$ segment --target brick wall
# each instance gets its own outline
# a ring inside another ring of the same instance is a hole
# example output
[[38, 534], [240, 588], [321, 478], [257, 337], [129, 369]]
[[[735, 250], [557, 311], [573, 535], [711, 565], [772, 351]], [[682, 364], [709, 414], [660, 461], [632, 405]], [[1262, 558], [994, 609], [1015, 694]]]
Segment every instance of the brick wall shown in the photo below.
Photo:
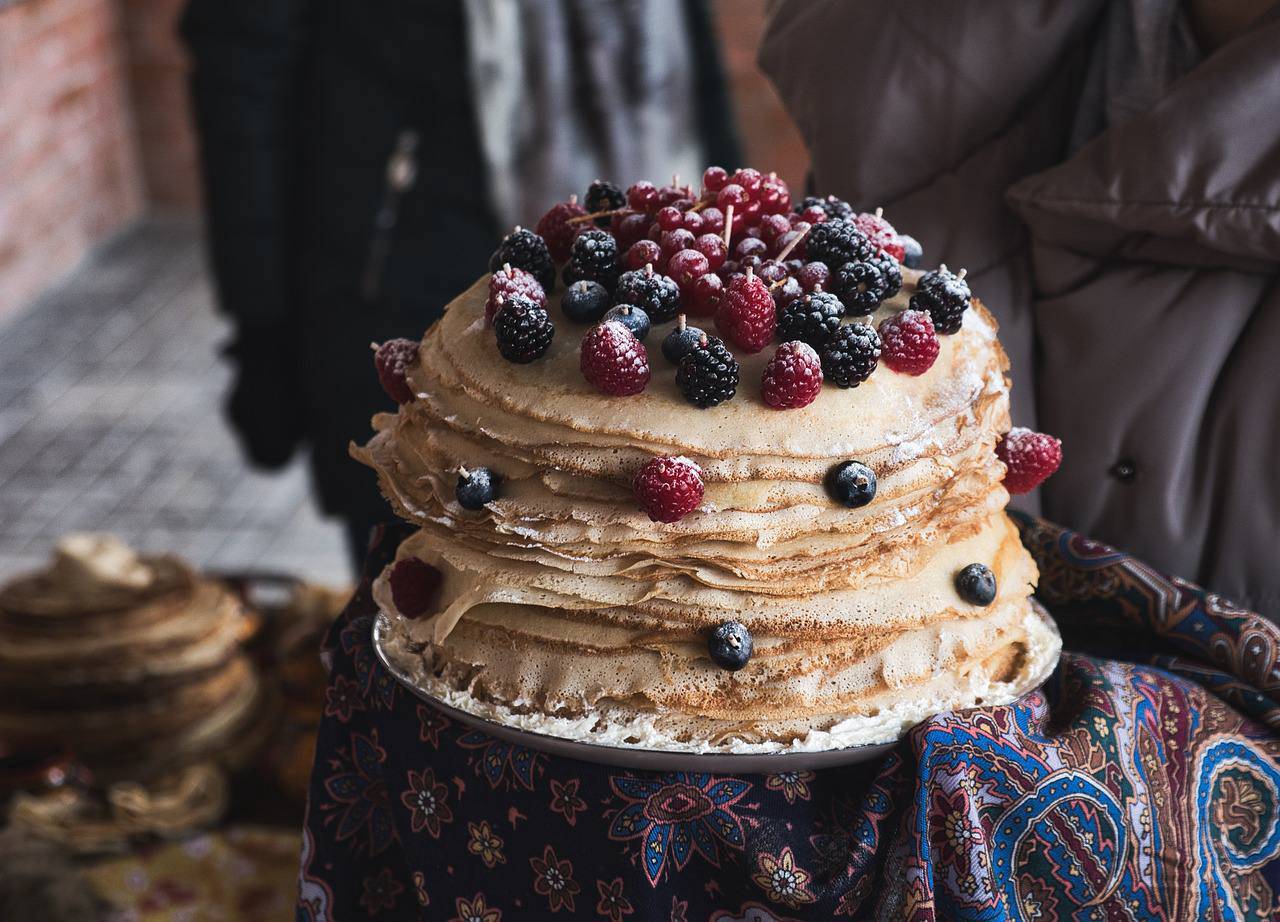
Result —
[[124, 79], [121, 29], [112, 0], [25, 0], [0, 8], [0, 182], [0, 315], [10, 312], [37, 294], [45, 285], [74, 265], [89, 247], [140, 214], [143, 206], [143, 189]]

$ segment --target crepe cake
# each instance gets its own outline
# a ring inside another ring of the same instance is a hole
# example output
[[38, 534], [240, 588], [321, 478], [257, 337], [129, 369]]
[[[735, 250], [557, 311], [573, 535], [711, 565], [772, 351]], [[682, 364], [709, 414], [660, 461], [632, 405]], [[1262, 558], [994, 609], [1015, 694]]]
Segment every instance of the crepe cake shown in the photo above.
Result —
[[[908, 726], [943, 710], [1008, 702], [1036, 685], [1051, 670], [1061, 648], [1056, 629], [1030, 598], [1038, 573], [1004, 510], [1009, 497], [996, 444], [1010, 428], [1007, 364], [992, 316], [973, 298], [956, 333], [936, 337], [938, 355], [926, 372], [912, 376], [881, 368], [855, 388], [823, 386], [807, 406], [779, 411], [762, 400], [759, 383], [774, 350], [734, 350], [742, 382], [734, 398], [704, 409], [691, 404], [669, 365], [650, 348], [651, 378], [641, 393], [620, 397], [600, 393], [581, 374], [580, 334], [547, 299], [559, 330], [541, 356], [527, 363], [503, 361], [485, 319], [490, 280], [483, 278], [451, 303], [402, 365], [406, 389], [397, 412], [374, 416], [375, 436], [352, 454], [375, 469], [382, 489], [399, 516], [417, 527], [372, 590], [389, 623], [383, 649], [423, 690], [450, 705], [511, 726], [588, 742], [688, 752], [765, 752], [827, 749], [896, 739]], [[704, 489], [696, 510], [673, 522], [654, 521], [638, 504], [633, 477], [655, 458], [672, 458], [697, 470]], [[851, 458], [874, 472], [874, 499], [854, 506], [833, 499], [829, 473]], [[902, 286], [873, 310], [872, 327], [922, 302], [922, 273], [901, 266]], [[416, 560], [432, 568], [431, 602], [407, 605], [392, 576]], [[470, 468], [492, 472], [498, 487], [479, 510], [458, 501]], [[714, 639], [723, 624], [751, 638], [749, 661], [727, 664]], [[995, 583], [993, 596], [974, 600], [960, 576], [973, 564]]]
[[113, 536], [78, 534], [60, 540], [47, 569], [15, 579], [0, 590], [0, 735], [12, 738], [53, 737], [68, 744], [101, 778], [136, 777], [219, 754], [251, 723], [261, 696], [257, 676], [240, 646], [251, 625], [238, 598], [221, 584], [200, 577], [176, 556], [139, 556]]

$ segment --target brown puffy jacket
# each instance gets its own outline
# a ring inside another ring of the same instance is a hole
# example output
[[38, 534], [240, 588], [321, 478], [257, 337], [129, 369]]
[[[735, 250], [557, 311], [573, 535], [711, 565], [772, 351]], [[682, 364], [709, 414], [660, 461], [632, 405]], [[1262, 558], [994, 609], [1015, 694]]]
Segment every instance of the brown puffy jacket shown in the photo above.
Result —
[[1280, 170], [1280, 15], [1272, 14], [1209, 56], [1200, 52], [1174, 0], [951, 0], [947, 3], [874, 0], [785, 0], [775, 5], [759, 56], [811, 148], [813, 186], [867, 208], [882, 204], [890, 221], [923, 241], [926, 263], [968, 268], [974, 289], [998, 317], [1013, 364], [1015, 421], [1062, 437], [1063, 467], [1039, 492], [1044, 514], [1275, 618], [1280, 618]]

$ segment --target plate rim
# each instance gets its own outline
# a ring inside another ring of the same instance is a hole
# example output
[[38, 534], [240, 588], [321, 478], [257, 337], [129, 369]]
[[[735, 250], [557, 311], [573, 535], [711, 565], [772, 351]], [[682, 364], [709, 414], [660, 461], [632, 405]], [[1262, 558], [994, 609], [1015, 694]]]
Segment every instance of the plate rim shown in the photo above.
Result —
[[[371, 641], [378, 660], [399, 685], [416, 697], [470, 728], [480, 730], [501, 740], [540, 752], [598, 764], [646, 770], [684, 770], [762, 773], [830, 768], [870, 761], [896, 748], [908, 735], [910, 727], [893, 740], [825, 750], [754, 753], [689, 752], [628, 747], [574, 740], [512, 726], [474, 714], [441, 700], [419, 686], [395, 663], [384, 648], [384, 640], [391, 626], [391, 617], [379, 608], [371, 629]], [[1031, 681], [1018, 697], [1032, 693], [1044, 685], [1060, 661], [1060, 655], [1047, 662], [1045, 670]], [[1042, 606], [1033, 600], [1036, 611], [1057, 631], [1056, 625]]]

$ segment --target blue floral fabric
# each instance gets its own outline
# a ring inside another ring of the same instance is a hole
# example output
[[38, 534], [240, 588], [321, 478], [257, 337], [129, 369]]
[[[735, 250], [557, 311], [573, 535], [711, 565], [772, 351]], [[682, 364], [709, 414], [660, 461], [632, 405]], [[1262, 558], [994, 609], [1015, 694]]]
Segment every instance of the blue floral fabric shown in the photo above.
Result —
[[[370, 646], [373, 605], [367, 579], [327, 639], [330, 680], [311, 785], [300, 877], [299, 920], [420, 919], [474, 922], [575, 918], [630, 922], [757, 922], [818, 919], [1109, 920], [1270, 920], [1280, 918], [1280, 636], [1273, 624], [1183, 581], [1164, 577], [1135, 559], [1041, 520], [1019, 519], [1023, 537], [1042, 569], [1039, 596], [1062, 628], [1068, 651], [1046, 686], [1013, 704], [940, 715], [916, 727], [896, 749], [876, 763], [815, 772], [727, 775], [628, 771], [545, 755], [458, 725], [405, 691], [382, 669]], [[370, 552], [368, 574], [381, 570], [404, 531], [388, 527]]]

